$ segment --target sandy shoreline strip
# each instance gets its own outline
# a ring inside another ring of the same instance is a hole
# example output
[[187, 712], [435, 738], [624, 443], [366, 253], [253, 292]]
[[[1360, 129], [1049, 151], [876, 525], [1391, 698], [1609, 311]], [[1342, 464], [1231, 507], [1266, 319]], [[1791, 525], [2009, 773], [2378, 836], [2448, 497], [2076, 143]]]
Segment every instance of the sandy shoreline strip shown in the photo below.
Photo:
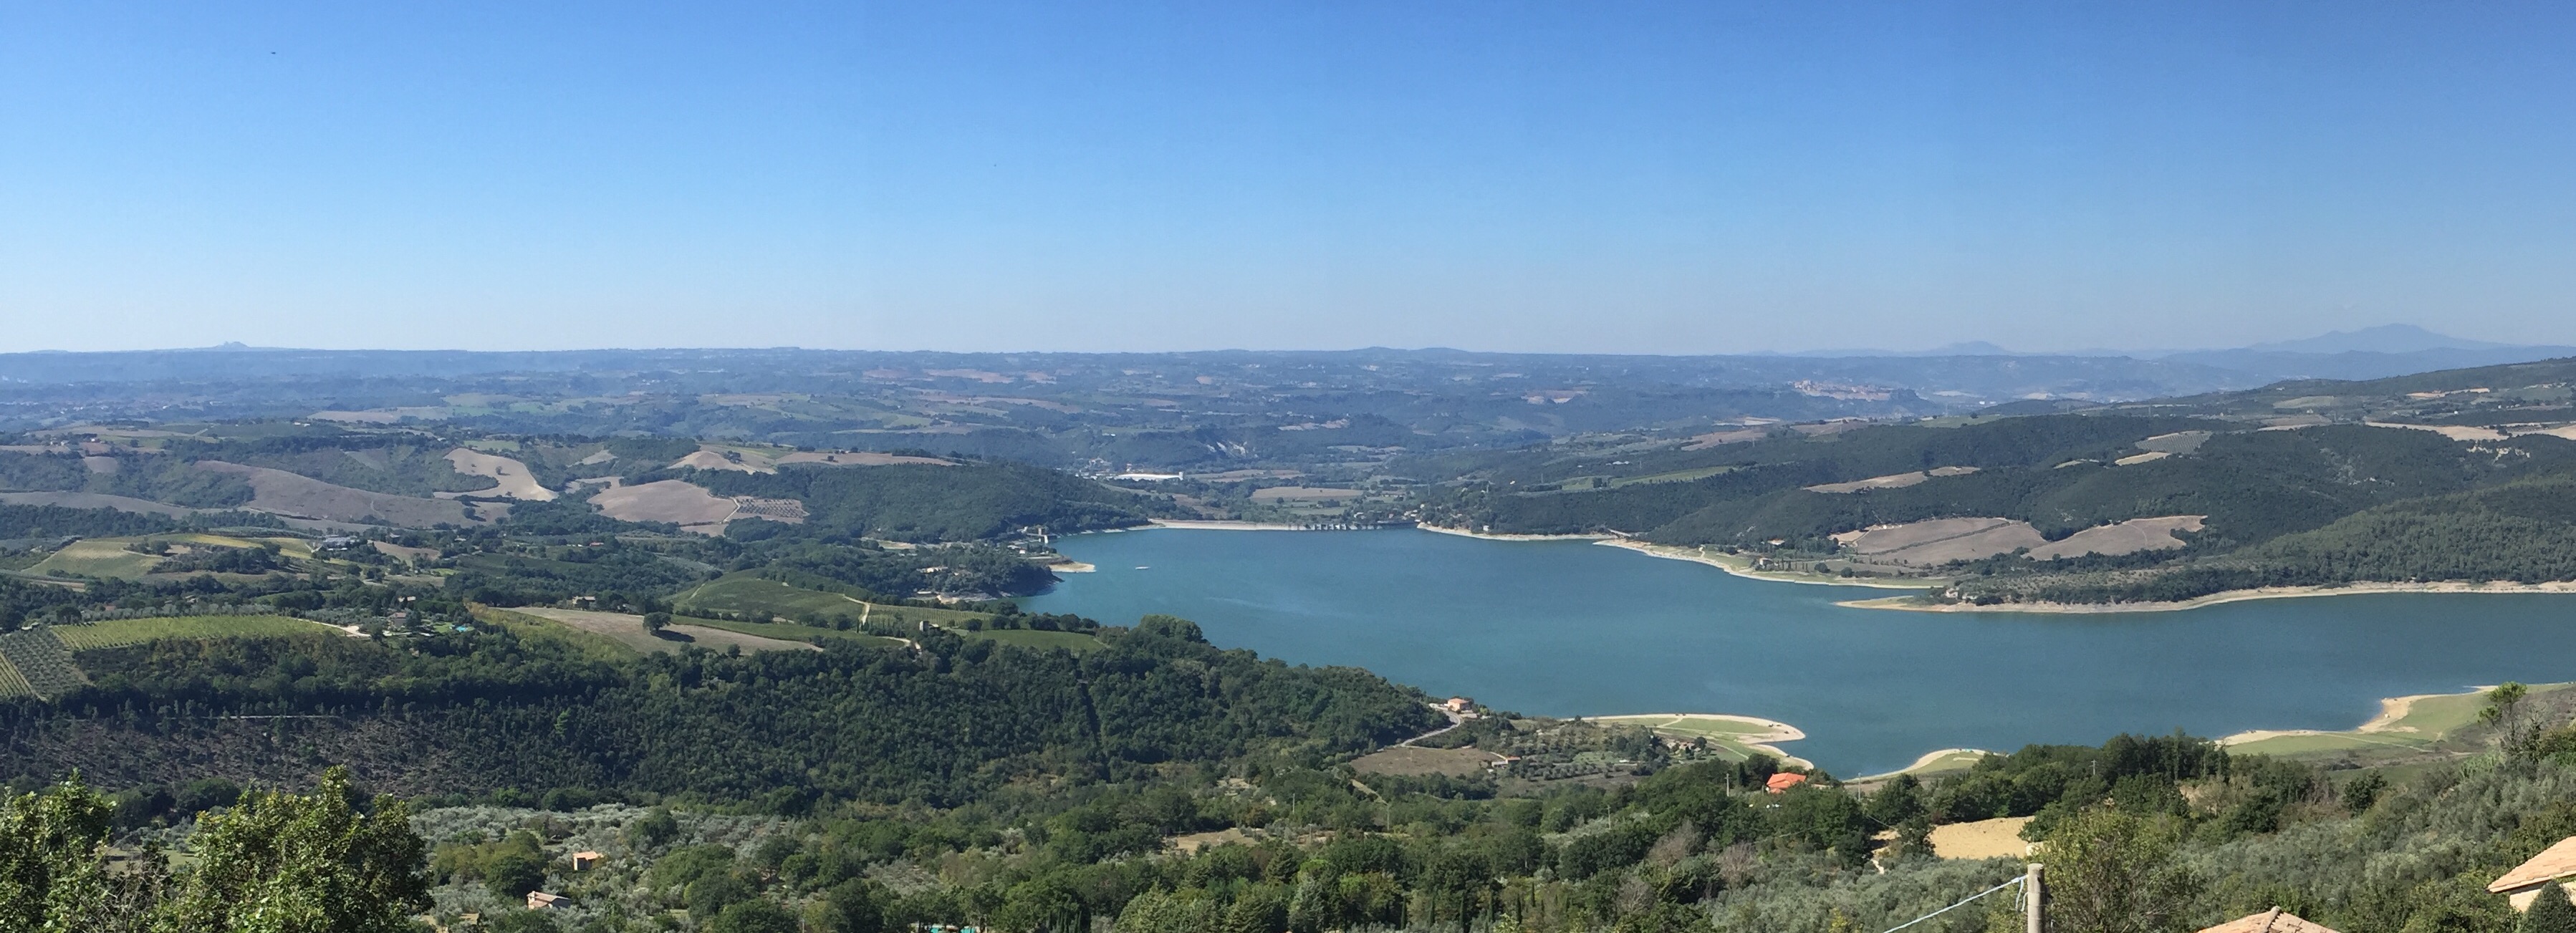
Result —
[[1157, 528], [1201, 530], [1256, 531], [1302, 531], [1310, 529], [1299, 525], [1222, 520], [1174, 520], [1154, 519], [1144, 528]]
[[1966, 748], [1947, 748], [1925, 753], [1904, 768], [1880, 774], [1869, 775], [1848, 779], [1846, 783], [1868, 783], [1891, 780], [1901, 775], [1922, 770], [1944, 759], [1962, 755], [1991, 756], [1997, 753], [1982, 749]]
[[2222, 592], [2185, 601], [2082, 604], [2044, 602], [1979, 605], [1964, 603], [1927, 603], [1916, 597], [1888, 597], [1838, 602], [1842, 607], [1923, 612], [1996, 612], [2090, 614], [2181, 611], [2223, 604], [2256, 600], [2403, 593], [2476, 594], [2576, 594], [2576, 581], [2524, 584], [2502, 581], [2480, 583], [2444, 581], [2425, 583], [2383, 583], [2365, 582], [2336, 586], [2277, 587]]
[[1604, 534], [1559, 534], [1555, 535], [1533, 534], [1501, 534], [1481, 532], [1417, 523], [1415, 527], [1420, 530], [1442, 534], [1486, 540], [1503, 541], [1611, 540], [1616, 536]]
[[[1931, 581], [1903, 583], [1800, 572], [1760, 571], [1751, 568], [1749, 559], [1734, 555], [1702, 552], [1696, 549], [1652, 544], [1631, 539], [1599, 540], [1600, 545], [1622, 548], [1653, 557], [1698, 563], [1714, 567], [1736, 576], [1774, 582], [1883, 589], [1922, 590], [1941, 588], [1946, 583]], [[1882, 600], [1868, 600], [1837, 603], [1846, 606], [1861, 602], [1878, 602]], [[1887, 599], [1909, 599], [1913, 597], [1888, 597]], [[1893, 608], [1870, 606], [1866, 608]]]
[[1686, 721], [1712, 721], [1752, 727], [1753, 731], [1725, 735], [1718, 740], [1779, 759], [1786, 763], [1813, 770], [1815, 766], [1812, 762], [1777, 748], [1774, 743], [1793, 741], [1806, 738], [1806, 734], [1796, 727], [1780, 721], [1742, 715], [1702, 713], [1653, 713], [1584, 717], [1596, 723], [1616, 723], [1641, 726], [1649, 729], [1670, 728]]

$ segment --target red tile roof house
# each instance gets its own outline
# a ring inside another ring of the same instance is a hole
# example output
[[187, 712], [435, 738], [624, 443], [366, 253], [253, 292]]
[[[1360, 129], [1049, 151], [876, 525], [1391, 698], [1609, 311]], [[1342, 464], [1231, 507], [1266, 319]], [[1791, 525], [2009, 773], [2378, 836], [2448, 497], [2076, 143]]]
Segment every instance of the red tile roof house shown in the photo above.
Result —
[[2204, 929], [2198, 933], [2337, 933], [2329, 928], [2306, 920], [2275, 907], [2268, 911], [2251, 915]]
[[1792, 788], [1804, 783], [1808, 780], [1808, 775], [1784, 772], [1772, 775], [1766, 782], [1766, 791], [1773, 794], [1781, 794]]
[[2513, 908], [2518, 911], [2527, 910], [2545, 884], [2554, 880], [2563, 884], [2576, 877], [2576, 836], [2560, 841], [2497, 879], [2488, 886], [2489, 892], [2505, 894]]

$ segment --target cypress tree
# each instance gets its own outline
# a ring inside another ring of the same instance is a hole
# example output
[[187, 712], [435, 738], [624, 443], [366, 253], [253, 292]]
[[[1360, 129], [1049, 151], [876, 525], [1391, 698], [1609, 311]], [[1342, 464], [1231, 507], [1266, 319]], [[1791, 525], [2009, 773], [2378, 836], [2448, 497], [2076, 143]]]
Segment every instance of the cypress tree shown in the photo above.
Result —
[[2522, 918], [2517, 933], [2576, 933], [2576, 903], [2572, 903], [2564, 889], [2554, 881], [2545, 885]]

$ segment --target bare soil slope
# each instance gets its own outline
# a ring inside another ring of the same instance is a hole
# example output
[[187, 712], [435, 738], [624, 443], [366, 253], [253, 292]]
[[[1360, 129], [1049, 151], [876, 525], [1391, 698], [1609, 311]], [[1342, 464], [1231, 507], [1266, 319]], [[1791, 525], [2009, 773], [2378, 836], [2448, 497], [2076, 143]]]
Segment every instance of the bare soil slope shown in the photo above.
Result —
[[532, 501], [551, 501], [558, 498], [558, 494], [540, 484], [523, 462], [508, 457], [460, 447], [446, 454], [445, 458], [456, 472], [468, 475], [488, 477], [496, 480], [496, 488], [466, 494], [504, 497]]
[[480, 514], [461, 503], [372, 492], [333, 484], [277, 469], [208, 460], [193, 464], [196, 469], [244, 476], [256, 494], [247, 509], [304, 518], [349, 522], [377, 521], [404, 526], [427, 526], [443, 522], [461, 524], [486, 521]]

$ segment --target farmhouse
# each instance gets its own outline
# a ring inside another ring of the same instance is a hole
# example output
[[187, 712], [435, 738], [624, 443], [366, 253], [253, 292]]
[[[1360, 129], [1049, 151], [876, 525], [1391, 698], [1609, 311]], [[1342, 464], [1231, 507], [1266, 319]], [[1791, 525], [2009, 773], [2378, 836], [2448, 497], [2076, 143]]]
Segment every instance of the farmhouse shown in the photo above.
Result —
[[1773, 794], [1782, 794], [1795, 787], [1805, 783], [1808, 779], [1808, 775], [1795, 773], [1782, 772], [1774, 774], [1766, 781], [1766, 792]]
[[536, 910], [553, 909], [568, 903], [569, 899], [561, 895], [538, 891], [530, 891], [526, 897], [525, 904], [527, 910]]
[[570, 857], [571, 869], [576, 872], [588, 870], [596, 866], [604, 858], [601, 853], [593, 851], [574, 852]]
[[2199, 933], [2337, 933], [2331, 929], [2291, 914], [2276, 906], [2268, 910], [2200, 930]]
[[1474, 702], [1469, 698], [1461, 696], [1452, 696], [1442, 706], [1447, 713], [1462, 714], [1470, 712], [1474, 709]]
[[2543, 886], [2552, 881], [2565, 882], [2576, 877], [2576, 836], [2560, 841], [2497, 879], [2488, 886], [2489, 892], [2505, 894], [2512, 907], [2519, 912], [2527, 910]]

